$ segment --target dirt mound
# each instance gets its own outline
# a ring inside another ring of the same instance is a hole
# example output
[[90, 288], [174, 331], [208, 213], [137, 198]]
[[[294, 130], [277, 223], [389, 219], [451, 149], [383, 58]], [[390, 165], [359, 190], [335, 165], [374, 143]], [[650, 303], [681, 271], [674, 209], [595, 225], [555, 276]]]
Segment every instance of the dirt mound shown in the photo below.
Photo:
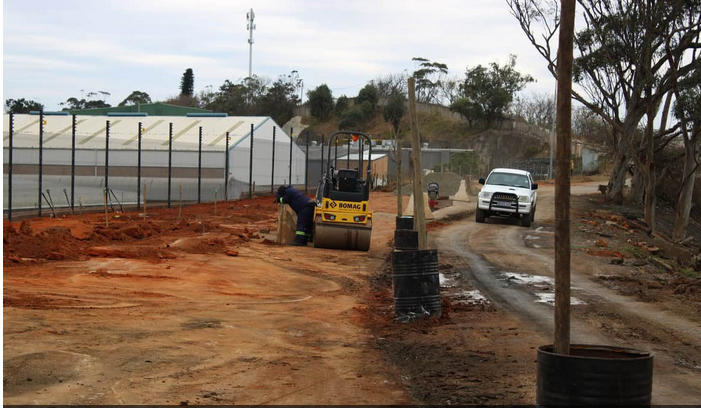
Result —
[[219, 233], [214, 236], [208, 237], [203, 236], [191, 237], [186, 237], [178, 239], [177, 241], [170, 245], [171, 249], [193, 254], [226, 253], [229, 245], [238, 243], [243, 241], [239, 238], [231, 235], [227, 236], [224, 234]]
[[37, 232], [27, 223], [23, 222], [20, 226], [19, 231], [6, 223], [4, 227], [4, 237], [3, 264], [7, 266], [26, 263], [26, 262], [52, 260], [84, 260], [88, 258], [85, 252], [86, 242], [73, 236], [70, 229], [65, 227], [49, 227]]
[[109, 226], [99, 225], [95, 226], [95, 233], [111, 240], [121, 241], [130, 239], [139, 240], [153, 236], [162, 233], [162, 227], [151, 221], [139, 221], [135, 222], [125, 221], [123, 222], [112, 222]]

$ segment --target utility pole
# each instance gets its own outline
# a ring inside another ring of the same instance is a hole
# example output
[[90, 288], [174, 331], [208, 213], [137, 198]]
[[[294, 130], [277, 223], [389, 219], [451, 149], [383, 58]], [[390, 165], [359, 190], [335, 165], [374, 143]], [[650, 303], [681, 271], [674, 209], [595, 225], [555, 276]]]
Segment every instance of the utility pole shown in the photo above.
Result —
[[256, 26], [254, 22], [255, 15], [252, 7], [247, 14], [247, 29], [249, 32], [249, 37], [248, 41], [249, 45], [249, 74], [248, 76], [250, 80], [252, 77], [252, 47], [254, 42], [253, 37], [253, 31], [255, 30]]
[[570, 205], [570, 171], [571, 149], [571, 104], [573, 60], [573, 46], [575, 11], [575, 0], [561, 0], [561, 13], [557, 67], [558, 87], [557, 110], [557, 141], [556, 164], [555, 197], [555, 308], [554, 352], [557, 354], [570, 355], [570, 304], [571, 286]]
[[558, 84], [556, 79], [555, 102], [555, 106], [550, 135], [550, 151], [548, 173], [548, 179], [553, 179], [553, 156], [554, 152], [555, 136], [557, 117], [557, 88]]
[[[423, 190], [423, 173], [421, 161], [421, 146], [418, 125], [418, 119], [416, 110], [415, 77], [409, 77], [408, 82], [409, 109], [408, 112], [410, 118], [412, 146], [411, 155], [414, 168], [414, 181], [413, 185], [414, 203], [414, 230], [418, 232], [418, 238], [419, 250], [427, 250], [427, 233], [425, 221], [425, 214]], [[401, 185], [398, 192], [401, 196]]]

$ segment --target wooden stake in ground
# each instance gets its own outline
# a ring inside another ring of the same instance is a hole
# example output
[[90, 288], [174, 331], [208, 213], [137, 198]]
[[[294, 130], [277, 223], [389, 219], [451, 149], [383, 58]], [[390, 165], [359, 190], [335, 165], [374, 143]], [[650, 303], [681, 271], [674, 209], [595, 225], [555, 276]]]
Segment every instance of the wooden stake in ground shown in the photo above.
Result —
[[82, 196], [79, 196], [79, 203], [80, 219], [84, 218], [83, 217], [83, 203]]
[[571, 105], [574, 27], [575, 13], [575, 0], [561, 0], [561, 16], [557, 70], [558, 85], [557, 92], [557, 103], [556, 130], [557, 134], [556, 153], [555, 206], [556, 229], [555, 234], [555, 317], [554, 352], [558, 354], [569, 355], [570, 351], [570, 277], [571, 248], [570, 243], [570, 172], [571, 150]]
[[178, 220], [179, 222], [181, 218], [182, 200], [182, 185], [179, 185], [179, 197], [178, 216]]
[[103, 197], [104, 195], [104, 208], [106, 227], [110, 226], [109, 225], [108, 219], [107, 200], [107, 189], [104, 189], [103, 192], [104, 192]]
[[414, 230], [418, 231], [419, 250], [427, 250], [427, 237], [425, 213], [423, 194], [423, 172], [421, 162], [421, 148], [418, 125], [418, 119], [416, 109], [415, 84], [415, 79], [411, 76], [408, 80], [409, 106], [409, 114], [411, 122], [411, 127], [412, 147], [411, 154], [414, 170], [414, 176], [413, 191], [415, 199], [414, 202]]
[[147, 209], [146, 183], [144, 183], [143, 194], [143, 201], [144, 211], [143, 216], [144, 220], [146, 219]]

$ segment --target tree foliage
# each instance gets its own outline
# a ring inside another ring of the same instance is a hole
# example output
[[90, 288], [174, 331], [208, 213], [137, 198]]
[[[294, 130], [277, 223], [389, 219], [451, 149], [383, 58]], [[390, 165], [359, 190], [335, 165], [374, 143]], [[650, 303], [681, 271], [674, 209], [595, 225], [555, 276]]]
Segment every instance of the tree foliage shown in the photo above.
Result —
[[404, 96], [398, 92], [389, 97], [387, 104], [383, 108], [383, 119], [390, 124], [394, 130], [395, 134], [399, 134], [400, 125], [405, 115], [407, 110]]
[[359, 91], [358, 95], [355, 99], [355, 104], [360, 105], [364, 103], [364, 102], [368, 102], [373, 110], [377, 107], [379, 100], [379, 94], [377, 89], [371, 84], [368, 84]]
[[523, 89], [527, 83], [535, 81], [530, 75], [524, 75], [516, 70], [516, 55], [511, 55], [507, 64], [501, 65], [494, 61], [486, 67], [481, 65], [471, 68], [467, 68], [464, 81], [460, 84], [460, 97], [453, 104], [451, 108], [465, 117], [471, 124], [478, 119], [488, 127], [493, 125], [496, 121], [501, 120], [514, 98], [515, 94]]
[[337, 98], [334, 109], [334, 112], [335, 116], [340, 117], [345, 110], [349, 107], [350, 102], [349, 98], [344, 95]]
[[79, 110], [88, 109], [107, 108], [112, 106], [102, 100], [93, 100], [79, 99], [72, 97], [65, 100], [67, 101], [59, 104], [63, 106], [62, 110]]
[[680, 79], [680, 89], [679, 96], [675, 102], [673, 113], [676, 119], [687, 122], [688, 131], [694, 136], [698, 138], [698, 133], [701, 132], [701, 70], [697, 70], [685, 77]]
[[18, 114], [25, 113], [29, 113], [32, 111], [40, 111], [44, 109], [43, 105], [33, 100], [26, 100], [24, 97], [19, 99], [7, 99], [5, 102], [5, 111], [8, 113], [14, 113]]
[[325, 84], [322, 84], [307, 93], [308, 103], [310, 107], [311, 115], [320, 120], [324, 120], [328, 118], [333, 110], [334, 104], [332, 93], [329, 87]]
[[550, 128], [555, 118], [556, 104], [554, 95], [546, 93], [532, 93], [532, 94], [519, 97], [517, 95], [509, 110], [510, 113], [516, 117], [523, 119], [527, 123], [535, 125], [544, 128]]
[[135, 90], [121, 102], [118, 106], [122, 107], [123, 106], [128, 106], [140, 104], [146, 104], [152, 102], [150, 97], [148, 93]]
[[257, 110], [271, 116], [278, 124], [284, 124], [293, 117], [298, 100], [296, 93], [295, 85], [284, 76], [280, 76], [270, 87], [268, 87], [258, 103]]
[[365, 114], [360, 106], [354, 105], [343, 111], [338, 126], [340, 130], [362, 130], [363, 125], [365, 121]]
[[418, 64], [417, 68], [412, 75], [415, 79], [415, 89], [417, 102], [430, 103], [440, 103], [440, 91], [443, 80], [448, 73], [448, 67], [445, 63], [434, 62], [422, 57], [415, 57], [411, 60]]
[[609, 123], [600, 118], [600, 117], [585, 107], [581, 106], [572, 109], [572, 126], [573, 136], [586, 142], [602, 145], [615, 146], [615, 141], [613, 135], [613, 131]]
[[468, 99], [463, 97], [458, 99], [450, 105], [450, 110], [454, 112], [459, 113], [462, 117], [468, 121], [468, 126], [473, 127], [480, 119], [481, 121], [483, 117], [483, 113], [479, 106], [473, 102]]
[[391, 74], [379, 76], [370, 82], [370, 83], [377, 91], [379, 97], [388, 99], [396, 94], [407, 95], [407, 83], [408, 75], [405, 73], [398, 73], [396, 74]]
[[194, 96], [194, 74], [192, 69], [188, 68], [184, 73], [181, 79], [180, 90], [180, 95], [190, 96]]

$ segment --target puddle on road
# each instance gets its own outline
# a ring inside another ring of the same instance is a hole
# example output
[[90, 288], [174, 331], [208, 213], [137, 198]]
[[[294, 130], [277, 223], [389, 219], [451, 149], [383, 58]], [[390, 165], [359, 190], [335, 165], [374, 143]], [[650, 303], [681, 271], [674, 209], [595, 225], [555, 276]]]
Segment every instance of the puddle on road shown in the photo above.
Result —
[[544, 284], [550, 285], [554, 285], [554, 281], [552, 278], [545, 276], [524, 274], [522, 273], [506, 272], [502, 272], [503, 279], [499, 279], [507, 282], [512, 282], [517, 284], [528, 285], [542, 286]]
[[[544, 303], [549, 305], [554, 306], [555, 300], [555, 294], [551, 292], [540, 292], [535, 294], [537, 298], [535, 302], [538, 303]], [[575, 305], [582, 305], [587, 304], [576, 297], [571, 297], [570, 304], [574, 306]]]
[[524, 246], [535, 249], [548, 248], [546, 249], [554, 248], [554, 232], [548, 229], [552, 227], [544, 227], [542, 226], [532, 230], [524, 232], [523, 237]]
[[447, 275], [444, 274], [439, 272], [439, 279], [440, 287], [443, 288], [452, 288], [458, 286], [457, 281], [459, 277], [459, 274]]
[[554, 231], [549, 230], [542, 226], [540, 226], [534, 230], [535, 233], [544, 234], [554, 235]]
[[491, 303], [489, 301], [479, 290], [476, 289], [472, 290], [463, 290], [452, 292], [442, 294], [446, 296], [451, 299], [451, 303], [455, 304], [472, 306], [487, 305]]
[[[524, 273], [507, 272], [503, 272], [499, 274], [502, 276], [499, 280], [505, 282], [506, 286], [515, 285], [529, 286], [540, 291], [533, 293], [536, 298], [535, 302], [554, 305], [554, 280], [547, 276], [523, 274]], [[575, 297], [571, 297], [571, 305], [583, 305], [587, 303]], [[579, 288], [572, 287], [573, 291]]]
[[472, 305], [489, 304], [489, 301], [484, 297], [480, 291], [475, 289], [476, 290], [464, 290], [454, 295], [455, 302], [461, 304]]

